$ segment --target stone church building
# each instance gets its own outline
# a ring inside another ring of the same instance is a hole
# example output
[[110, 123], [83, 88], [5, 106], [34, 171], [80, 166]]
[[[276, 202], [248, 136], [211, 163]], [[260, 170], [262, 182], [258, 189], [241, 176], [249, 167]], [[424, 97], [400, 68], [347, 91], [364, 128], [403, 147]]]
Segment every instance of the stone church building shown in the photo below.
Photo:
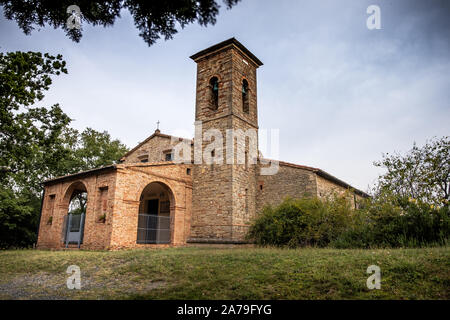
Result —
[[[212, 164], [188, 162], [182, 163], [173, 161], [174, 144], [181, 140], [162, 133], [158, 130], [122, 157], [116, 164], [56, 178], [44, 182], [44, 191], [37, 248], [60, 248], [77, 246], [83, 249], [111, 249], [196, 244], [242, 244], [251, 222], [266, 204], [278, 204], [286, 197], [326, 196], [336, 192], [341, 193], [348, 191], [351, 202], [356, 207], [359, 200], [368, 195], [320, 169], [278, 161], [278, 170], [276, 174], [262, 176], [261, 169], [263, 165], [261, 155], [253, 164], [244, 163]], [[202, 122], [202, 132], [214, 128], [225, 134], [226, 129], [258, 130], [257, 87], [257, 69], [263, 63], [238, 41], [232, 38], [194, 54], [191, 58], [197, 65], [197, 74], [195, 120]], [[74, 196], [81, 193], [88, 196], [84, 214], [69, 214], [69, 208]], [[208, 146], [204, 140], [198, 143], [203, 150]], [[222, 144], [223, 154], [228, 151]]]

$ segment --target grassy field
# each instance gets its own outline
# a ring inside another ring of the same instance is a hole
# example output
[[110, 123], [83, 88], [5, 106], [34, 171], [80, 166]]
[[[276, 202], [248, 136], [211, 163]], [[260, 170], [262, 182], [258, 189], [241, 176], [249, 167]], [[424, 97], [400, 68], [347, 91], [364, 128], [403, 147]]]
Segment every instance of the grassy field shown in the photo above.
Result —
[[[261, 248], [242, 248], [238, 249], [196, 248], [190, 247], [147, 250], [135, 250], [111, 252], [14, 250], [0, 252], [0, 299], [7, 299], [450, 299], [450, 247], [439, 248], [371, 250], [301, 249], [296, 250]], [[371, 264], [379, 265], [382, 274], [381, 290], [370, 290], [366, 288], [367, 268]], [[69, 265], [78, 265], [81, 269], [81, 290], [69, 290], [66, 286], [67, 277], [66, 270]]]

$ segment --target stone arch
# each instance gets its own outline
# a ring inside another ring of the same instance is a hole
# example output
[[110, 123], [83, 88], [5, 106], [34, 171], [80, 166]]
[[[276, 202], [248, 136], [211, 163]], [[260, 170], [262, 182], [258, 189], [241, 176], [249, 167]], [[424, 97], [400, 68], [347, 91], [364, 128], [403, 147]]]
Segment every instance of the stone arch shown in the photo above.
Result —
[[[62, 220], [61, 229], [61, 238], [62, 242], [72, 243], [73, 239], [69, 235], [69, 230], [73, 231], [78, 228], [79, 235], [79, 239], [78, 244], [82, 243], [83, 240], [85, 216], [87, 212], [87, 207], [89, 199], [89, 194], [87, 186], [84, 181], [78, 180], [73, 182], [68, 186], [63, 194], [63, 197], [60, 204]], [[80, 193], [86, 193], [86, 202], [82, 205], [84, 205], [84, 214], [78, 215], [70, 215], [73, 217], [69, 219], [68, 215], [70, 208], [71, 203], [74, 197]], [[79, 227], [75, 227], [76, 224]], [[77, 219], [73, 218], [77, 217]], [[73, 220], [73, 224], [71, 223]]]
[[178, 202], [178, 198], [175, 192], [173, 191], [176, 189], [174, 184], [169, 181], [165, 179], [156, 179], [152, 180], [148, 180], [143, 183], [139, 186], [138, 193], [137, 191], [135, 200], [140, 202], [140, 198], [142, 194], [146, 187], [147, 187], [151, 184], [156, 183], [162, 185], [166, 187], [170, 190], [171, 194], [172, 195], [174, 204]]
[[138, 194], [139, 196], [137, 235], [137, 244], [148, 244], [173, 243], [175, 207], [176, 202], [175, 195], [172, 188], [164, 182], [160, 181], [151, 181], [142, 188]]
[[61, 205], [69, 207], [68, 206], [70, 202], [75, 191], [82, 191], [88, 193], [88, 189], [86, 185], [82, 180], [79, 180], [72, 183], [67, 187], [63, 197]]
[[218, 76], [214, 75], [209, 78], [207, 88], [208, 86], [208, 104], [210, 109], [216, 111], [218, 110], [219, 106], [219, 102], [220, 80]]

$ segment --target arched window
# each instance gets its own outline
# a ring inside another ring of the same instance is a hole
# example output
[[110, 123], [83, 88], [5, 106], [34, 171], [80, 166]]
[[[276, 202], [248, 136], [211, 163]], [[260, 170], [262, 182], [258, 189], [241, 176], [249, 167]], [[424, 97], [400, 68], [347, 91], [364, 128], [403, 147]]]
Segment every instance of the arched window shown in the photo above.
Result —
[[217, 77], [214, 77], [210, 79], [209, 88], [210, 86], [210, 108], [213, 110], [217, 110], [218, 108], [219, 88], [219, 82]]
[[242, 98], [243, 108], [243, 112], [248, 113], [249, 113], [249, 92], [248, 83], [246, 79], [244, 79], [242, 83]]

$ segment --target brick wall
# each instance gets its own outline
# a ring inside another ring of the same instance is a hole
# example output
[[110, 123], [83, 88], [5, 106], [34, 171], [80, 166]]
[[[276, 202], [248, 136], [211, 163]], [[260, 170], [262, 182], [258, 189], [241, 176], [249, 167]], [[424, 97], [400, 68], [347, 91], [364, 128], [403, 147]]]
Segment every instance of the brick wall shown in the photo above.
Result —
[[[87, 191], [87, 202], [83, 242], [82, 247], [92, 249], [100, 249], [108, 247], [111, 228], [111, 215], [114, 209], [115, 176], [115, 172], [108, 172], [99, 174], [92, 174], [87, 177], [68, 179], [58, 183], [53, 183], [45, 186], [45, 192], [38, 239], [38, 247], [53, 248], [60, 248], [64, 246], [63, 228], [64, 218], [68, 213], [69, 202], [74, 189], [83, 188]], [[106, 212], [106, 220], [104, 223], [98, 221], [99, 216]], [[107, 194], [100, 198], [101, 190], [107, 190]], [[49, 216], [52, 216], [52, 223], [48, 224]], [[105, 201], [104, 206], [99, 204], [99, 201]]]
[[[153, 164], [146, 164], [118, 165], [116, 170], [110, 172], [94, 173], [88, 173], [78, 176], [69, 177], [46, 184], [38, 241], [38, 248], [63, 248], [63, 227], [64, 217], [67, 213], [71, 195], [75, 189], [86, 189], [88, 197], [83, 242], [81, 249], [113, 249], [139, 247], [150, 247], [153, 245], [136, 245], [137, 233], [137, 227], [140, 198], [143, 189], [152, 182], [158, 182], [168, 187], [172, 196], [170, 212], [171, 222], [171, 244], [178, 245], [185, 243], [190, 231], [192, 191], [192, 174], [187, 173], [188, 168], [192, 169], [192, 165], [177, 165], [170, 162], [160, 162]], [[98, 218], [106, 212], [106, 222], [100, 222]], [[53, 223], [48, 224], [50, 215]]]
[[171, 141], [171, 136], [159, 133], [155, 133], [124, 157], [123, 156], [122, 162], [126, 164], [135, 163], [140, 163], [143, 158], [147, 158], [148, 163], [153, 163], [158, 162], [165, 161], [165, 151], [169, 151], [179, 142], [178, 138], [173, 144]]
[[266, 205], [277, 205], [283, 201], [286, 197], [299, 198], [315, 196], [317, 191], [315, 175], [312, 171], [304, 169], [287, 166], [280, 164], [278, 173], [274, 175], [260, 175], [257, 177], [258, 183], [257, 188], [256, 207], [257, 214], [261, 213], [262, 208]]
[[[215, 151], [216, 156], [222, 153], [224, 163], [227, 156], [225, 145], [227, 129], [241, 129], [245, 131], [251, 128], [257, 130], [256, 73], [257, 64], [236, 47], [231, 45], [219, 49], [195, 60], [197, 64], [196, 115], [196, 121], [202, 121], [202, 132], [204, 133], [210, 129], [215, 129], [219, 130], [223, 139], [222, 143]], [[199, 164], [194, 166], [192, 205], [191, 241], [243, 241], [248, 225], [255, 213], [255, 193], [256, 175], [254, 166], [236, 163], [232, 164]], [[217, 77], [219, 81], [218, 107], [215, 111], [211, 106], [211, 92], [210, 81], [212, 77]], [[242, 80], [247, 79], [249, 86], [249, 113], [244, 112], [242, 102]], [[202, 151], [209, 145], [210, 141], [202, 141]], [[244, 150], [248, 151], [248, 146], [244, 146]], [[236, 147], [239, 142], [235, 142]]]

